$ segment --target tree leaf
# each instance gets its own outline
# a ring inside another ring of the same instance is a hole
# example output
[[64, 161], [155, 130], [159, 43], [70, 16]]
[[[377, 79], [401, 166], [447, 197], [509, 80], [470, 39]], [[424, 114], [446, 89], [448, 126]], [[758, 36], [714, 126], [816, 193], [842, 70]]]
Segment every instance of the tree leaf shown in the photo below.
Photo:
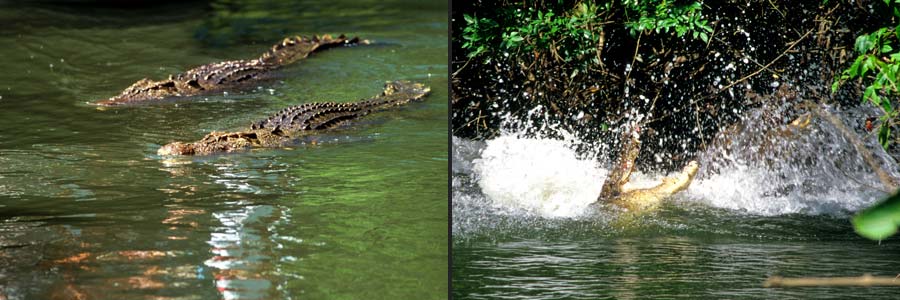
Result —
[[863, 101], [868, 100], [872, 101], [872, 102], [877, 105], [879, 104], [874, 102], [876, 101], [872, 99], [875, 93], [875, 87], [873, 86], [867, 86], [865, 90], [863, 96]]
[[864, 210], [852, 218], [852, 223], [857, 233], [866, 238], [873, 240], [882, 240], [896, 233], [898, 225], [900, 225], [900, 192], [895, 194], [883, 200], [879, 203]]
[[889, 144], [891, 132], [890, 125], [889, 127], [888, 122], [882, 122], [881, 128], [880, 128], [878, 136], [879, 141], [884, 149], [887, 150]]
[[867, 56], [862, 65], [862, 67], [859, 77], [864, 77], [866, 72], [874, 68], [873, 58], [871, 56]]
[[867, 43], [868, 45], [868, 35], [861, 35], [856, 39], [855, 46], [855, 50], [860, 54], [864, 54], [867, 52], [868, 48]]
[[889, 99], [881, 99], [880, 103], [883, 109], [888, 113], [892, 112], [893, 110], [892, 105]]
[[464, 14], [464, 18], [467, 24], [472, 24], [476, 22], [475, 18], [472, 16], [468, 14]]

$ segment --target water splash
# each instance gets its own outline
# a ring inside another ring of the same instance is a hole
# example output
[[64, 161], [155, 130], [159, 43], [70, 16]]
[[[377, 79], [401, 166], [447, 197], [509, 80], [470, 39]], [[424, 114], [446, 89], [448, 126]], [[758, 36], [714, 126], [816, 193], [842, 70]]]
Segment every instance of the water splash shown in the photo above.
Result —
[[606, 174], [605, 170], [597, 168], [594, 160], [581, 158], [563, 141], [550, 139], [532, 138], [505, 135], [498, 138], [488, 141], [479, 158], [474, 161], [474, 171], [477, 175], [478, 183], [483, 193], [493, 201], [494, 205], [549, 217], [574, 217], [582, 214], [587, 210], [587, 206], [596, 200]]
[[[883, 197], [884, 192], [877, 187], [878, 180], [850, 143], [829, 123], [814, 118], [806, 129], [791, 136], [768, 135], [766, 129], [779, 128], [785, 121], [766, 118], [772, 114], [761, 111], [751, 111], [737, 132], [729, 133], [730, 147], [712, 147], [700, 154], [701, 173], [687, 191], [675, 196], [674, 203], [696, 203], [706, 207], [725, 209], [742, 215], [773, 216], [798, 213], [808, 215], [843, 215], [860, 209]], [[578, 218], [588, 213], [588, 205], [595, 201], [607, 173], [598, 155], [579, 155], [574, 149], [577, 144], [586, 143], [573, 138], [551, 138], [507, 130], [498, 137], [481, 143], [454, 137], [453, 185], [454, 197], [454, 230], [471, 215], [483, 221], [497, 215], [525, 218]], [[892, 158], [877, 146], [874, 136], [864, 136], [867, 147], [885, 167], [896, 166]], [[632, 180], [632, 187], [653, 186], [664, 174], [638, 174]], [[834, 111], [847, 125], [867, 111]], [[595, 153], [602, 153], [607, 145], [597, 145]], [[567, 132], [561, 131], [553, 136], [573, 137]], [[887, 168], [894, 177], [899, 176], [895, 168]]]
[[[476, 198], [461, 189], [464, 184], [477, 185], [476, 192], [484, 196], [481, 202], [491, 207], [496, 213], [510, 215], [535, 216], [545, 218], [578, 218], [590, 214], [589, 205], [596, 201], [608, 172], [602, 165], [602, 161], [593, 155], [579, 154], [575, 147], [580, 141], [543, 137], [531, 137], [522, 133], [507, 132], [497, 138], [481, 143], [454, 138], [454, 172], [459, 176], [454, 176], [454, 200], [470, 203]], [[661, 177], [635, 172], [626, 188], [644, 188], [654, 186], [660, 182]], [[572, 136], [566, 132], [557, 132], [561, 136]], [[462, 180], [464, 176], [470, 180]]]
[[[800, 129], [778, 124], [784, 121], [772, 120], [772, 115], [784, 115], [783, 111], [776, 109], [774, 113], [767, 108], [751, 111], [739, 125], [740, 131], [727, 133], [730, 145], [712, 147], [700, 155], [702, 163], [705, 167], [686, 193], [690, 200], [716, 207], [742, 211], [753, 214], [770, 216], [797, 213], [816, 215], [823, 214], [844, 214], [862, 209], [887, 194], [872, 169], [850, 142], [834, 125], [813, 114], [807, 127]], [[877, 143], [877, 139], [872, 135], [861, 135], [862, 141], [875, 158], [877, 164], [894, 178], [898, 178], [897, 164]], [[854, 123], [872, 113], [871, 108], [861, 107], [850, 110], [831, 112], [845, 124], [858, 128]]]

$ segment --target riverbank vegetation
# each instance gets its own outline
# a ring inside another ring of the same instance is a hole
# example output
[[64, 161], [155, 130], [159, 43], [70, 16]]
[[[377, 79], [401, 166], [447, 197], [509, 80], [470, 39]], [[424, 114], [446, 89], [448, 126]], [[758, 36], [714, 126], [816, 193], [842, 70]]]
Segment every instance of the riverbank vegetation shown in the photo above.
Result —
[[[858, 106], [861, 98], [878, 106], [884, 113], [863, 118], [848, 126], [858, 131], [874, 126], [885, 148], [896, 149], [892, 130], [896, 125], [895, 79], [898, 69], [892, 56], [900, 47], [897, 43], [895, 4], [882, 1], [805, 1], [801, 2], [741, 1], [539, 1], [464, 2], [453, 7], [453, 132], [460, 137], [488, 138], [497, 134], [505, 118], [535, 122], [552, 122], [579, 134], [583, 140], [618, 141], [616, 129], [638, 121], [647, 129], [642, 140], [647, 148], [638, 160], [639, 165], [671, 170], [680, 167], [694, 153], [708, 146], [712, 138], [750, 109], [766, 106], [793, 105], [806, 101], [839, 106]], [[791, 120], [801, 113], [796, 108], [787, 108], [777, 117]], [[786, 87], [792, 96], [787, 98], [775, 92]]]
[[[464, 138], [489, 138], [498, 134], [503, 126], [521, 122], [537, 125], [551, 123], [577, 135], [583, 141], [600, 141], [613, 146], [622, 139], [620, 130], [641, 124], [644, 149], [636, 163], [644, 169], [673, 170], [683, 165], [751, 110], [764, 108], [764, 126], [788, 123], [814, 111], [811, 105], [845, 108], [871, 105], [873, 113], [841, 121], [830, 120], [845, 135], [876, 136], [880, 144], [894, 159], [900, 158], [897, 130], [900, 123], [900, 1], [889, 0], [829, 1], [704, 1], [622, 0], [580, 1], [508, 0], [462, 3], [453, 6], [452, 77], [453, 134]], [[895, 200], [866, 211], [855, 221], [864, 237], [883, 238], [894, 233], [896, 226], [892, 213]], [[853, 143], [858, 151], [867, 152], [858, 138]], [[868, 157], [867, 161], [880, 175], [884, 172]], [[878, 230], [860, 224], [871, 224], [879, 219]], [[527, 130], [538, 131], [545, 126], [531, 126]], [[554, 135], [555, 130], [539, 134]]]

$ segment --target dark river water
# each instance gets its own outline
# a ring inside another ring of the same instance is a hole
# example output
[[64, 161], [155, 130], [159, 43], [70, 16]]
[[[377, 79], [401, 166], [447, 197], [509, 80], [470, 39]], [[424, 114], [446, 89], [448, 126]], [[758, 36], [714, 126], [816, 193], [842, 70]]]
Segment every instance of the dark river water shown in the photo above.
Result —
[[[129, 9], [88, 1], [29, 2], [0, 1], [0, 137], [0, 299], [441, 299], [447, 297], [448, 201], [447, 1], [347, 1], [204, 1], [183, 3], [139, 1]], [[197, 140], [210, 131], [238, 130], [287, 106], [316, 101], [350, 102], [379, 94], [385, 81], [402, 79], [423, 82], [433, 89], [426, 101], [370, 116], [346, 128], [324, 134], [314, 143], [242, 154], [176, 159], [157, 157], [156, 149], [168, 142]], [[110, 97], [141, 78], [158, 79], [205, 63], [255, 57], [286, 36], [343, 33], [375, 41], [374, 45], [330, 49], [281, 70], [278, 79], [247, 92], [195, 97], [181, 101], [101, 110], [87, 102]]]

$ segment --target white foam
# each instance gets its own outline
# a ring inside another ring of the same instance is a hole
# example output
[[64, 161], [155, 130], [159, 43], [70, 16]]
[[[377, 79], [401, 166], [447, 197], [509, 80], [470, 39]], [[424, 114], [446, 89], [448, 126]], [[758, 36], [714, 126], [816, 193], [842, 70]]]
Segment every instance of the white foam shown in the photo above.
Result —
[[551, 139], [524, 138], [513, 135], [506, 135], [487, 141], [479, 159], [474, 160], [474, 170], [481, 190], [492, 202], [495, 206], [509, 210], [521, 210], [547, 217], [574, 217], [586, 212], [588, 205], [595, 201], [600, 191], [607, 171], [598, 168], [594, 159], [582, 159], [563, 141]]
[[[798, 213], [811, 215], [852, 213], [868, 206], [887, 195], [879, 189], [878, 179], [854, 148], [830, 124], [814, 119], [807, 132], [797, 138], [776, 144], [777, 154], [760, 158], [754, 150], [760, 142], [758, 128], [766, 125], [752, 117], [762, 114], [754, 111], [749, 114], [747, 131], [732, 135], [733, 145], [731, 152], [711, 148], [697, 156], [701, 162], [700, 174], [686, 191], [677, 195], [674, 200], [700, 203], [707, 206], [757, 215], [773, 216]], [[561, 139], [525, 137], [517, 132], [504, 132], [500, 137], [480, 143], [454, 138], [455, 157], [454, 172], [469, 176], [476, 182], [492, 211], [506, 212], [515, 215], [523, 212], [547, 218], [561, 218], [576, 217], [589, 211], [588, 205], [595, 202], [608, 171], [601, 168], [598, 159], [581, 157], [572, 149], [581, 141], [562, 129], [542, 125]], [[896, 162], [879, 147], [874, 136], [865, 136], [866, 142], [891, 175], [897, 177]], [[660, 181], [662, 174], [643, 174], [635, 173], [629, 186], [633, 188], [651, 187]], [[526, 124], [513, 130], [535, 133], [533, 124]], [[840, 113], [847, 116], [846, 123], [859, 118], [852, 111]], [[604, 150], [604, 144], [588, 143]]]
[[682, 197], [690, 201], [699, 202], [714, 207], [746, 212], [750, 214], [770, 216], [799, 213], [812, 215], [827, 214], [839, 214], [860, 210], [884, 196], [884, 193], [877, 189], [865, 186], [851, 180], [831, 181], [829, 188], [816, 187], [809, 189], [809, 181], [825, 181], [829, 178], [817, 177], [805, 177], [810, 174], [783, 174], [764, 169], [741, 166], [733, 166], [705, 178], [695, 180]]
[[[594, 158], [580, 158], [568, 142], [546, 138], [525, 138], [510, 133], [494, 139], [486, 141], [479, 157], [472, 161], [472, 172], [483, 194], [495, 208], [514, 214], [525, 212], [547, 218], [567, 218], [576, 217], [588, 212], [588, 205], [595, 201], [600, 192], [608, 171], [599, 167], [599, 163]], [[695, 180], [685, 192], [677, 196], [678, 201], [696, 202], [713, 207], [745, 212], [749, 214], [771, 216], [796, 213], [816, 215], [821, 214], [837, 214], [860, 210], [885, 195], [880, 191], [846, 178], [826, 178], [821, 172], [835, 172], [831, 169], [813, 172], [783, 173], [736, 163]], [[626, 188], [644, 188], [656, 185], [664, 175], [635, 173]], [[859, 178], [863, 181], [872, 180], [868, 178]]]

